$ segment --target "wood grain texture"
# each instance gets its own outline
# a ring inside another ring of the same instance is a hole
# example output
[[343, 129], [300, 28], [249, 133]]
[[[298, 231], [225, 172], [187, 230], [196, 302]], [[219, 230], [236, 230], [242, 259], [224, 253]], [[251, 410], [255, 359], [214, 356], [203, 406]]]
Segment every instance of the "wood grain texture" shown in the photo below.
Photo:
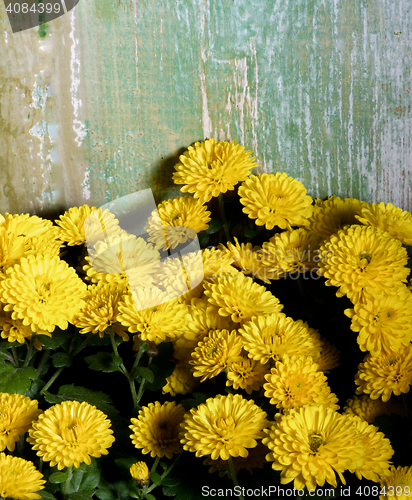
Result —
[[0, 205], [0, 211], [44, 213], [86, 203], [99, 205], [141, 189], [152, 188], [158, 200], [179, 193], [170, 176], [180, 153], [193, 142], [208, 137], [236, 140], [255, 152], [263, 172], [285, 171], [303, 182], [312, 196], [323, 198], [331, 194], [361, 198], [370, 202], [390, 201], [411, 212], [412, 119], [411, 100], [412, 9], [409, 0], [193, 0], [82, 0], [72, 12], [48, 24], [45, 38], [39, 38], [38, 28], [12, 35], [4, 7], [0, 4]]

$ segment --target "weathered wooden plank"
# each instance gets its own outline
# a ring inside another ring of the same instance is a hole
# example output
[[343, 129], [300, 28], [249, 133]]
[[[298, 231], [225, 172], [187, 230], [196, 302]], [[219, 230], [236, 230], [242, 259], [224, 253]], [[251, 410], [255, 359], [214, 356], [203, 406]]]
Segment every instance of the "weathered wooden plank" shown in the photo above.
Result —
[[263, 171], [283, 170], [303, 181], [312, 196], [337, 195], [359, 197], [368, 201], [389, 201], [411, 211], [412, 161], [411, 71], [412, 15], [408, 0], [296, 0], [292, 1], [242, 0], [165, 0], [161, 2], [150, 0], [90, 0], [81, 2], [72, 12], [50, 23], [43, 39], [35, 29], [12, 35], [3, 5], [0, 5], [0, 181], [3, 191], [0, 201], [0, 210], [41, 212], [87, 203], [99, 205], [137, 190], [153, 187], [158, 199], [178, 192], [171, 182], [171, 172], [180, 152], [194, 141], [209, 137], [236, 140], [255, 152]]

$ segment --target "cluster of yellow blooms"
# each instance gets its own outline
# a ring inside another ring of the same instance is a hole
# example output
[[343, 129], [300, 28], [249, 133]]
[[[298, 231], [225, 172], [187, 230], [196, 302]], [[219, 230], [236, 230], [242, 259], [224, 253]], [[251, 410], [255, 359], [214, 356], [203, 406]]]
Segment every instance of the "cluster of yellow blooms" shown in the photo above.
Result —
[[[313, 202], [302, 183], [284, 173], [251, 175], [256, 160], [241, 145], [211, 139], [192, 145], [176, 165], [175, 181], [186, 195], [162, 202], [147, 222], [148, 241], [125, 232], [112, 213], [85, 206], [72, 208], [53, 223], [35, 216], [6, 214], [0, 221], [0, 325], [2, 338], [22, 343], [33, 338], [34, 345], [41, 350], [41, 335], [52, 335], [56, 327], [64, 329], [72, 322], [83, 333], [94, 332], [102, 337], [110, 327], [126, 342], [132, 333], [135, 346], [144, 340], [157, 345], [165, 340], [173, 344], [176, 367], [162, 391], [173, 396], [192, 392], [199, 384], [224, 372], [227, 386], [250, 395], [259, 390], [278, 410], [272, 423], [256, 402], [239, 394], [218, 395], [188, 412], [174, 402], [148, 404], [131, 421], [132, 443], [146, 455], [169, 458], [185, 449], [205, 458], [212, 471], [226, 466], [231, 457], [235, 468], [262, 467], [266, 460], [280, 473], [282, 485], [293, 481], [296, 489], [338, 484], [336, 474], [345, 485], [344, 470], [384, 485], [412, 485], [412, 467], [391, 467], [392, 448], [388, 439], [372, 423], [377, 414], [401, 412], [390, 396], [408, 392], [412, 381], [412, 293], [407, 284], [408, 273], [406, 245], [412, 245], [412, 215], [389, 204], [371, 204], [335, 196]], [[108, 418], [89, 403], [65, 402], [41, 413], [36, 402], [22, 396], [0, 394], [0, 449], [12, 451], [20, 435], [28, 431], [28, 440], [40, 457], [61, 469], [106, 454], [114, 439]], [[356, 377], [357, 393], [340, 414], [337, 396], [330, 390], [325, 373], [339, 365], [339, 351], [306, 323], [282, 314], [283, 304], [260, 282], [269, 283], [291, 274], [310, 271], [326, 278], [326, 285], [337, 287], [337, 296], [347, 295], [354, 307], [346, 310], [362, 351], [368, 351]], [[282, 229], [260, 247], [237, 242], [165, 259], [160, 266], [160, 250], [173, 249], [207, 228], [211, 218], [206, 203], [237, 185], [243, 212], [259, 226]], [[0, 496], [34, 500], [44, 481], [30, 462], [0, 454]], [[60, 258], [61, 247], [86, 244], [88, 251], [77, 272]], [[148, 479], [147, 465], [139, 461], [130, 472], [141, 485]], [[85, 219], [97, 213], [96, 221], [85, 228]], [[12, 480], [7, 471], [17, 472]]]

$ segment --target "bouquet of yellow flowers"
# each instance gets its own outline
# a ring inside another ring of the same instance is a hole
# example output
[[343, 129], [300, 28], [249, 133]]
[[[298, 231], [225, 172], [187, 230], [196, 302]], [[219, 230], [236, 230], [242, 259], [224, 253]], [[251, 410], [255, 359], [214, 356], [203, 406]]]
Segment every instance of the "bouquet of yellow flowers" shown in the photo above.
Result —
[[201, 497], [252, 498], [375, 496], [382, 500], [412, 497], [411, 431], [412, 337], [412, 287], [406, 247], [412, 245], [412, 215], [389, 203], [371, 204], [350, 198], [311, 199], [302, 183], [284, 173], [259, 173], [253, 153], [235, 142], [208, 140], [191, 145], [174, 168], [173, 180], [184, 193], [148, 209], [147, 195], [134, 211], [126, 204], [112, 202], [103, 207], [72, 207], [54, 221], [28, 214], [0, 216], [0, 497], [19, 500], [156, 499], [196, 500]]

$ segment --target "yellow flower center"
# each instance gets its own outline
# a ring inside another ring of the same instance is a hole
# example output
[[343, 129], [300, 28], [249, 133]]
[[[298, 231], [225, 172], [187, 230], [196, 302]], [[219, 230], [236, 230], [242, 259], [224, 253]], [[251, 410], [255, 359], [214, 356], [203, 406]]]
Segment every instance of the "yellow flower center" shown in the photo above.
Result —
[[77, 443], [80, 435], [80, 425], [76, 422], [71, 422], [71, 423], [62, 429], [62, 438], [69, 444], [75, 447], [79, 446], [78, 445]]
[[164, 448], [168, 446], [172, 442], [176, 440], [175, 432], [175, 428], [170, 422], [164, 421], [160, 421], [157, 426], [155, 433], [155, 438], [160, 447]]
[[318, 434], [313, 433], [309, 438], [309, 445], [310, 449], [313, 454], [316, 454], [319, 448], [323, 443], [323, 438]]

